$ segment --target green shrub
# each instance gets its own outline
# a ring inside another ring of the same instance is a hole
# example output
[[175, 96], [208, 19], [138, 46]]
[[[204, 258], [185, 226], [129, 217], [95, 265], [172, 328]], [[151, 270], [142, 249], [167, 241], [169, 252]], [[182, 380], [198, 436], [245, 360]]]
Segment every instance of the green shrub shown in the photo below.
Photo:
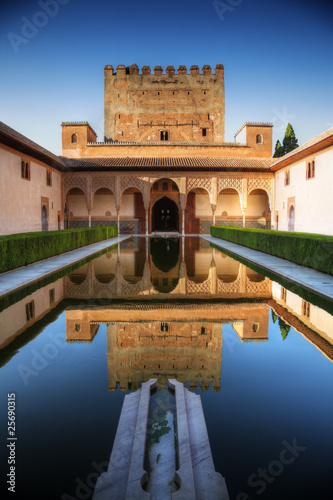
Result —
[[0, 273], [30, 264], [72, 250], [117, 236], [117, 226], [109, 226], [107, 227], [102, 227], [53, 231], [32, 233], [23, 233], [11, 235], [0, 236]]
[[257, 229], [240, 228], [227, 226], [212, 226], [210, 230], [211, 235], [235, 243], [279, 257], [304, 266], [312, 268], [319, 271], [333, 275], [333, 236], [322, 235], [318, 234], [289, 232]]

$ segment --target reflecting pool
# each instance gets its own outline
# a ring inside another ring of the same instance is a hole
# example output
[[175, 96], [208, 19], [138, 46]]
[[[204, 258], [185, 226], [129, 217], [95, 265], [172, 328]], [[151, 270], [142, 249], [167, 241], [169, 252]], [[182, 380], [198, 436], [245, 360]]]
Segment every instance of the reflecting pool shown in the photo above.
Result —
[[[141, 383], [156, 377], [161, 398], [168, 397], [165, 386], [168, 379], [176, 379], [201, 396], [215, 467], [225, 478], [231, 500], [267, 499], [272, 500], [331, 499], [333, 448], [333, 323], [332, 308], [319, 299], [311, 303], [279, 280], [270, 279], [198, 238], [138, 238], [127, 239], [118, 246], [59, 275], [32, 286], [0, 301], [0, 440], [1, 498], [9, 498], [10, 449], [8, 444], [8, 394], [15, 393], [15, 463], [16, 499], [91, 499], [97, 477], [107, 468], [125, 394], [139, 388]], [[171, 411], [162, 417], [167, 431], [160, 441], [175, 438]], [[146, 454], [146, 466], [153, 472], [152, 464], [162, 463], [158, 446], [152, 455]]]

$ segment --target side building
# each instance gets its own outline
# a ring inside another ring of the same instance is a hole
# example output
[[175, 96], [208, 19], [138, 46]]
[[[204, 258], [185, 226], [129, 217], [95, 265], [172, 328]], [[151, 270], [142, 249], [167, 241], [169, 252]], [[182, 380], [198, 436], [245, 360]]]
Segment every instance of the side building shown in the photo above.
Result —
[[332, 194], [333, 178], [333, 127], [326, 131], [279, 159], [271, 166], [271, 170], [275, 175], [275, 196], [274, 211], [272, 219], [272, 227], [277, 230], [304, 232], [333, 235], [333, 198]]
[[0, 121], [0, 234], [5, 235], [26, 232], [63, 229], [63, 201], [62, 173], [66, 167], [61, 159]]

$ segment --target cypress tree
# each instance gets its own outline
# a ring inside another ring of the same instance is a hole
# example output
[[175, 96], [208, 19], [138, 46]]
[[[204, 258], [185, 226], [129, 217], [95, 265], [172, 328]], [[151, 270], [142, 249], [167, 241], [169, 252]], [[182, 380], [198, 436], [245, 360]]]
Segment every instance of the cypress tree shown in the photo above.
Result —
[[275, 148], [275, 152], [273, 156], [274, 157], [279, 157], [283, 156], [284, 153], [283, 150], [282, 146], [279, 140], [277, 140]]
[[283, 141], [283, 155], [284, 155], [297, 148], [298, 146], [298, 141], [295, 135], [293, 128], [290, 123], [288, 123]]

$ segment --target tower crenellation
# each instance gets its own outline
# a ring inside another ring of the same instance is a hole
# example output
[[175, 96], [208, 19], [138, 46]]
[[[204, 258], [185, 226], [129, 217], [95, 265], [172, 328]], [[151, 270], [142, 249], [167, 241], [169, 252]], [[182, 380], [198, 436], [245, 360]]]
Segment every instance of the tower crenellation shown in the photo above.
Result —
[[188, 73], [186, 65], [179, 65], [177, 72], [174, 66], [170, 65], [164, 69], [158, 65], [153, 70], [148, 66], [143, 66], [141, 71], [136, 63], [129, 66], [117, 65], [115, 73], [111, 65], [105, 65], [105, 108], [104, 112], [105, 122], [104, 133], [106, 141], [127, 142], [155, 142], [164, 141], [187, 143], [224, 143], [224, 70], [221, 64], [216, 65], [214, 75], [210, 65], [204, 65], [201, 71], [198, 65], [192, 65]]

